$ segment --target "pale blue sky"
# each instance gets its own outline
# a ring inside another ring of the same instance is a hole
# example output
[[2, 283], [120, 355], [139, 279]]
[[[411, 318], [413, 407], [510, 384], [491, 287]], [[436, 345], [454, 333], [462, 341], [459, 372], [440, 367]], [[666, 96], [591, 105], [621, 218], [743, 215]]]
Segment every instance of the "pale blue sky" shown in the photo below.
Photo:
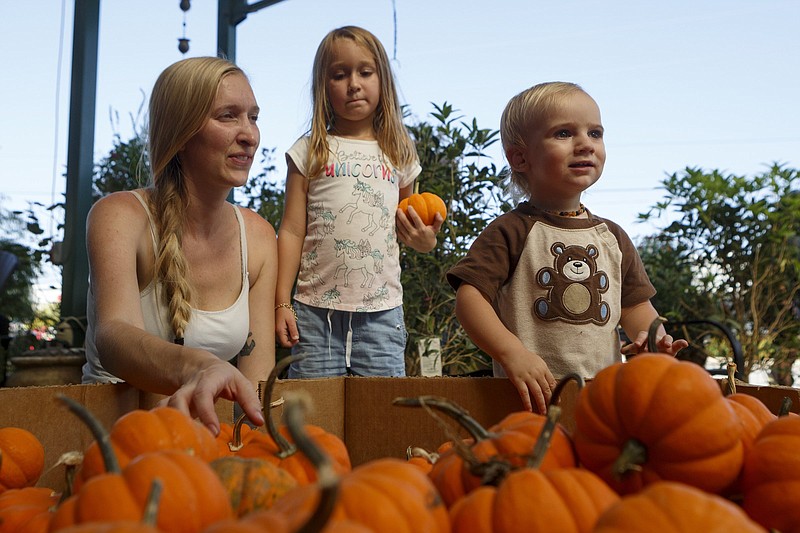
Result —
[[[282, 154], [305, 129], [309, 106], [308, 85], [314, 51], [327, 30], [346, 24], [361, 25], [379, 36], [393, 61], [402, 99], [416, 117], [427, 118], [433, 103], [449, 102], [467, 118], [476, 117], [480, 127], [496, 129], [505, 102], [520, 90], [544, 80], [577, 81], [598, 101], [603, 117], [608, 158], [603, 177], [583, 198], [594, 213], [617, 220], [634, 238], [651, 233], [651, 227], [635, 223], [636, 215], [662, 198], [658, 186], [666, 175], [690, 166], [748, 175], [761, 172], [775, 160], [800, 168], [800, 107], [796, 97], [800, 86], [800, 2], [793, 0], [556, 1], [508, 0], [481, 2], [466, 0], [396, 0], [396, 35], [392, 0], [286, 0], [248, 16], [238, 27], [237, 61], [248, 73], [261, 108], [262, 147], [276, 147], [281, 178], [285, 170]], [[3, 0], [0, 10], [0, 43], [4, 52], [0, 61], [0, 191], [3, 208], [25, 207], [30, 200], [50, 204], [64, 193], [74, 1], [69, 0]], [[95, 161], [110, 150], [113, 132], [109, 117], [112, 111], [119, 114], [118, 130], [125, 141], [132, 135], [130, 117], [147, 97], [158, 72], [183, 56], [176, 48], [184, 17], [177, 0], [105, 0], [101, 2]], [[188, 56], [216, 53], [216, 0], [194, 0], [186, 16], [186, 36], [192, 40]], [[499, 168], [504, 164], [498, 149], [490, 154]]]

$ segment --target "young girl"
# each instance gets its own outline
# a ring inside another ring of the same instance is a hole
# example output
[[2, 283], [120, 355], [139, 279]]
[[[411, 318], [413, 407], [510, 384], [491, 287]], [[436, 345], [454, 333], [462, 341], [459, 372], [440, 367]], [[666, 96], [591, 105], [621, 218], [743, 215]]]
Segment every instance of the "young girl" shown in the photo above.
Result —
[[[276, 334], [281, 345], [304, 357], [291, 365], [288, 374], [292, 379], [342, 375], [405, 376], [404, 353], [407, 335], [403, 316], [398, 241], [420, 252], [429, 252], [436, 244], [436, 235], [443, 221], [438, 214], [432, 226], [426, 226], [411, 208], [408, 216], [396, 207], [400, 200], [411, 195], [414, 181], [421, 171], [415, 147], [402, 122], [402, 115], [387, 54], [378, 38], [362, 28], [350, 26], [332, 30], [320, 43], [314, 61], [312, 79], [312, 114], [310, 131], [293, 145], [286, 154], [288, 168], [284, 213], [278, 233], [279, 266], [276, 294]], [[296, 282], [294, 302], [290, 299]]]
[[[447, 273], [448, 281], [456, 290], [456, 314], [471, 339], [493, 358], [495, 375], [507, 376], [516, 387], [526, 408], [544, 412], [556, 379], [574, 372], [584, 377], [593, 377], [599, 370], [621, 359], [618, 323], [634, 341], [625, 351], [629, 356], [645, 350], [648, 327], [658, 315], [650, 301], [655, 292], [633, 243], [619, 225], [590, 213], [581, 202], [581, 194], [600, 178], [606, 157], [600, 111], [594, 100], [578, 85], [554, 81], [531, 87], [509, 100], [501, 119], [501, 139], [511, 172], [511, 185], [528, 197], [517, 208], [493, 221], [476, 239], [465, 258]], [[672, 355], [689, 344], [684, 340], [675, 340], [659, 327], [658, 350]]]

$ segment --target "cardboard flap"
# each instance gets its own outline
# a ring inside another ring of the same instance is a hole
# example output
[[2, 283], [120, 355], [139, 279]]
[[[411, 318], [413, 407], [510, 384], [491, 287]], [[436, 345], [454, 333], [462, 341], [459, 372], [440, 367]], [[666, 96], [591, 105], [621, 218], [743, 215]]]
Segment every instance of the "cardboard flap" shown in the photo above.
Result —
[[[800, 389], [790, 387], [774, 386], [765, 386], [745, 384], [736, 382], [736, 389], [737, 393], [743, 393], [757, 398], [765, 404], [773, 414], [779, 414], [782, 405], [787, 397], [791, 402], [790, 412], [800, 413]], [[728, 378], [720, 379], [720, 385], [725, 394], [728, 390]]]
[[333, 378], [277, 380], [273, 390], [272, 401], [275, 405], [271, 409], [271, 415], [276, 425], [282, 425], [283, 407], [282, 398], [288, 392], [305, 391], [310, 395], [312, 402], [312, 408], [306, 417], [306, 423], [318, 426], [335, 435], [345, 441], [345, 413], [343, 407], [345, 403], [345, 380], [350, 378], [338, 377]]
[[[478, 423], [487, 428], [497, 423], [508, 414], [523, 409], [518, 393], [510, 381], [504, 378], [415, 377], [411, 378], [348, 378], [346, 395], [345, 422], [346, 441], [354, 465], [382, 456], [405, 458], [408, 446], [414, 446], [433, 451], [456, 435], [463, 437], [468, 436], [457, 424], [442, 413], [435, 417], [423, 408], [406, 407], [393, 405], [393, 400], [398, 397], [437, 396], [451, 400], [467, 411]], [[563, 411], [562, 420], [569, 422], [564, 426], [571, 431], [577, 385], [569, 384], [563, 392], [560, 403]]]

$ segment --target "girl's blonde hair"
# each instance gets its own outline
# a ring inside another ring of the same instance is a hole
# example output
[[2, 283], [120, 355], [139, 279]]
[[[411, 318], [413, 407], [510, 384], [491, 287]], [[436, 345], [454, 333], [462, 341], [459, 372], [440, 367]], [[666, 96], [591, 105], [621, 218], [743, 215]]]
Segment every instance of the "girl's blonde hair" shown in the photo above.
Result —
[[362, 28], [354, 26], [345, 26], [331, 31], [322, 39], [315, 56], [312, 73], [312, 114], [309, 135], [309, 146], [308, 159], [306, 163], [308, 178], [316, 176], [322, 172], [328, 160], [329, 150], [327, 135], [334, 127], [336, 118], [326, 90], [327, 84], [328, 72], [333, 56], [333, 45], [339, 39], [349, 39], [366, 50], [371, 54], [376, 65], [380, 83], [380, 101], [374, 115], [373, 126], [379, 147], [393, 164], [400, 167], [409, 166], [417, 160], [416, 148], [402, 121], [402, 111], [397, 94], [395, 81], [388, 57], [382, 44], [373, 34]]
[[148, 202], [155, 221], [158, 244], [154, 276], [163, 288], [163, 297], [169, 309], [172, 329], [176, 339], [182, 339], [191, 314], [192, 289], [187, 280], [187, 264], [181, 248], [183, 226], [188, 202], [188, 194], [179, 156], [179, 152], [193, 136], [201, 130], [208, 118], [221, 80], [231, 74], [244, 74], [242, 70], [227, 60], [214, 57], [195, 57], [179, 61], [166, 68], [159, 76], [153, 88], [149, 104], [148, 147], [151, 176], [151, 184]]
[[[501, 141], [506, 158], [510, 159], [508, 155], [512, 148], [525, 148], [527, 137], [540, 121], [544, 119], [565, 97], [578, 92], [586, 93], [578, 84], [567, 82], [546, 82], [531, 87], [512, 97], [506, 106], [501, 116], [500, 127]], [[525, 176], [509, 168], [508, 191], [513, 197], [518, 197], [530, 198], [530, 191], [528, 181]]]

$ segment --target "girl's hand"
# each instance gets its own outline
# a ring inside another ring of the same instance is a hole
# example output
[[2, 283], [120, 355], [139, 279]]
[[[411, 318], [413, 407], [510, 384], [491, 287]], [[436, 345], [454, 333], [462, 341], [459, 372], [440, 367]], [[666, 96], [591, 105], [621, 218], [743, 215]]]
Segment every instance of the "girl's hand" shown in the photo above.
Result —
[[275, 312], [276, 331], [276, 337], [283, 348], [290, 348], [299, 342], [299, 333], [295, 316], [291, 308], [283, 307], [278, 307]]
[[396, 214], [396, 223], [398, 239], [404, 244], [419, 252], [426, 253], [430, 251], [436, 246], [437, 242], [436, 236], [445, 220], [437, 213], [431, 226], [426, 226], [419, 216], [411, 206], [408, 207], [408, 217], [403, 210], [398, 208]]

